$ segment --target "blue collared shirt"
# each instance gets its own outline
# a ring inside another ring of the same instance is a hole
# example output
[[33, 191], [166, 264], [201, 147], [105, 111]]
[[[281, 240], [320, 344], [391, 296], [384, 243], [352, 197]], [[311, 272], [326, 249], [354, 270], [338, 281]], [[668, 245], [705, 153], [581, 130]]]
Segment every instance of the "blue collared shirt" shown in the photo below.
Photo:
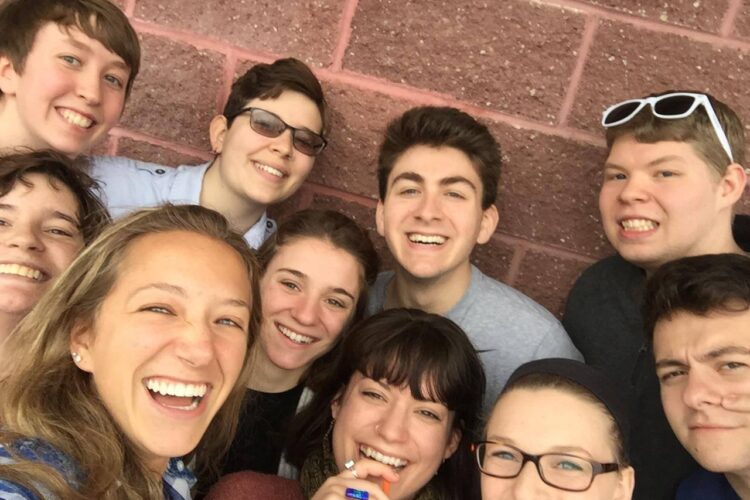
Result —
[[[17, 440], [13, 445], [15, 454], [28, 460], [42, 462], [56, 469], [74, 489], [78, 489], [80, 485], [84, 480], [84, 476], [72, 460], [46, 442], [39, 439], [26, 439]], [[195, 485], [196, 479], [180, 458], [171, 458], [162, 477], [164, 496], [164, 500], [191, 500], [190, 489]], [[4, 500], [40, 500], [30, 490], [14, 482], [0, 478], [0, 497]], [[16, 462], [6, 448], [0, 445], [0, 464], [8, 464]], [[45, 500], [50, 500], [54, 499], [50, 492], [38, 487]]]
[[740, 500], [740, 498], [734, 490], [727, 479], [724, 474], [714, 473], [702, 469], [692, 474], [680, 483], [675, 499], [678, 500]]
[[[182, 165], [178, 167], [171, 167], [120, 157], [93, 157], [91, 161], [90, 175], [100, 183], [103, 200], [114, 219], [140, 208], [158, 206], [164, 203], [181, 204], [200, 204], [200, 194], [204, 176], [210, 164], [194, 165]], [[244, 238], [252, 248], [257, 249], [276, 229], [276, 224], [264, 212], [260, 219], [244, 234]]]

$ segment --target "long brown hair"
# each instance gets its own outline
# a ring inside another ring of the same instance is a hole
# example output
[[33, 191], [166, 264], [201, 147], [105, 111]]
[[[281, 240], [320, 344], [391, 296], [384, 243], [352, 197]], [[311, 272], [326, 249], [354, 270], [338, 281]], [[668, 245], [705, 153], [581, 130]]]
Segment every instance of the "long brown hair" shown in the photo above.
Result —
[[[0, 403], [0, 442], [12, 453], [12, 443], [21, 437], [41, 439], [69, 457], [82, 473], [81, 483], [76, 490], [47, 465], [17, 457], [13, 464], [0, 465], [0, 475], [34, 491], [45, 488], [61, 499], [110, 499], [159, 498], [163, 495], [161, 482], [141, 459], [135, 447], [121, 431], [98, 396], [92, 375], [79, 369], [71, 360], [69, 342], [73, 325], [92, 321], [105, 298], [118, 279], [125, 251], [132, 242], [146, 234], [173, 231], [190, 231], [224, 242], [240, 254], [250, 278], [252, 301], [248, 346], [252, 344], [260, 322], [258, 264], [246, 242], [230, 229], [225, 219], [218, 213], [202, 207], [185, 205], [142, 210], [117, 222], [102, 233], [68, 268], [8, 338], [7, 353], [14, 365], [2, 388]], [[197, 448], [201, 463], [211, 463], [228, 448], [235, 430], [248, 370], [246, 364], [227, 400], [212, 421]]]

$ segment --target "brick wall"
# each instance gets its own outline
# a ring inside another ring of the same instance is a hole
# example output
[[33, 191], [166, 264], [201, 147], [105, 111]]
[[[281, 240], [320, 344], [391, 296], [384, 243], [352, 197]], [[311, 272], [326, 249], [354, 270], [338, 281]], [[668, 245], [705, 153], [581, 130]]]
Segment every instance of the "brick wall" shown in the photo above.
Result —
[[[112, 131], [105, 152], [172, 164], [210, 159], [207, 129], [210, 118], [220, 111], [232, 80], [252, 64], [291, 55], [310, 63], [322, 81], [332, 108], [331, 143], [299, 194], [274, 211], [278, 215], [307, 206], [339, 208], [374, 230], [376, 150], [386, 122], [410, 107], [422, 104], [453, 105], [481, 118], [499, 138], [505, 159], [499, 196], [500, 225], [491, 242], [475, 251], [475, 259], [487, 273], [525, 292], [555, 312], [560, 312], [568, 289], [580, 271], [596, 259], [612, 252], [601, 232], [596, 201], [600, 169], [605, 153], [598, 122], [602, 109], [618, 100], [668, 88], [704, 89], [736, 107], [744, 121], [750, 122], [750, 93], [744, 90], [750, 70], [750, 7], [737, 0], [118, 0], [144, 41], [144, 66], [120, 127]], [[381, 249], [385, 244], [373, 231]]]

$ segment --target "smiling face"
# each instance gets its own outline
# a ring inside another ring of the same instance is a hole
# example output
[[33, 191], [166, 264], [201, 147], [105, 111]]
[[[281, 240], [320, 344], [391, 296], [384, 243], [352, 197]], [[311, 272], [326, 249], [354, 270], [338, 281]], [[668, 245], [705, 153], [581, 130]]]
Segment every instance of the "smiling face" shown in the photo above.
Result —
[[[580, 396], [559, 390], [547, 388], [536, 389], [518, 388], [504, 394], [494, 408], [487, 426], [487, 440], [516, 447], [530, 454], [565, 453], [602, 463], [616, 462], [616, 451], [611, 435], [611, 421], [601, 408]], [[552, 500], [630, 500], [632, 491], [632, 469], [626, 469], [625, 474], [614, 472], [597, 475], [588, 490], [581, 492], [569, 492], [552, 487], [542, 481], [533, 463], [527, 462], [517, 477], [505, 479], [481, 474], [482, 499], [487, 500], [543, 499]]]
[[732, 207], [742, 193], [744, 186], [744, 175], [738, 165], [731, 166], [719, 181], [708, 164], [699, 157], [689, 143], [666, 141], [651, 144], [638, 142], [631, 136], [624, 136], [617, 139], [612, 146], [605, 165], [599, 203], [604, 230], [609, 240], [621, 256], [635, 265], [651, 270], [666, 262], [682, 257], [702, 254], [734, 251], [734, 243], [731, 236], [731, 223]]
[[72, 334], [71, 349], [82, 357], [78, 367], [91, 373], [103, 403], [129, 440], [142, 452], [152, 470], [162, 472], [170, 457], [182, 456], [193, 450], [235, 384], [242, 368], [247, 348], [251, 298], [248, 274], [240, 256], [225, 243], [191, 232], [172, 231], [141, 236], [129, 245], [118, 268], [118, 278], [100, 306], [92, 325], [82, 325]]
[[[338, 470], [344, 470], [345, 461], [369, 458], [392, 466], [398, 471], [399, 481], [392, 483], [389, 498], [396, 500], [410, 499], [434, 476], [444, 459], [450, 457], [456, 449], [460, 440], [460, 432], [453, 430], [454, 413], [441, 403], [417, 400], [413, 397], [409, 388], [402, 388], [375, 381], [356, 372], [351, 378], [343, 393], [332, 405], [332, 414], [335, 419], [332, 436], [332, 448]], [[380, 478], [373, 478], [374, 483]]]
[[[211, 168], [217, 170], [222, 186], [228, 196], [258, 205], [271, 205], [282, 201], [296, 192], [304, 181], [312, 168], [315, 157], [303, 154], [292, 146], [292, 132], [288, 129], [276, 138], [263, 136], [251, 129], [249, 112], [236, 117], [228, 129], [226, 118], [218, 115], [211, 123], [211, 141], [215, 151], [219, 154]], [[322, 129], [322, 118], [315, 102], [302, 93], [286, 90], [276, 98], [262, 99], [256, 98], [247, 102], [246, 107], [256, 107], [278, 115], [284, 122], [296, 128], [306, 129], [319, 134]]]
[[0, 198], [0, 313], [12, 317], [25, 315], [36, 303], [44, 291], [48, 289], [53, 279], [65, 269], [85, 245], [79, 227], [78, 216], [79, 204], [71, 191], [62, 183], [43, 174], [27, 174], [23, 177], [30, 187], [19, 181], [6, 195]]
[[289, 372], [298, 380], [314, 360], [330, 350], [354, 312], [363, 284], [362, 267], [352, 255], [324, 240], [316, 238], [297, 238], [280, 247], [268, 265], [261, 280], [261, 290], [263, 317], [259, 346], [261, 355], [276, 367]]
[[16, 72], [7, 57], [0, 57], [0, 88], [3, 93], [0, 103], [0, 128], [3, 132], [0, 147], [25, 146], [34, 149], [53, 149], [70, 156], [76, 156], [87, 151], [106, 136], [108, 132], [118, 121], [123, 110], [130, 71], [122, 59], [97, 41], [90, 38], [74, 27], [66, 29], [49, 22], [39, 30], [20, 75]]
[[475, 244], [488, 242], [497, 224], [497, 210], [494, 205], [483, 211], [481, 206], [482, 184], [476, 170], [467, 155], [455, 148], [443, 147], [414, 146], [403, 153], [395, 163], [389, 177], [385, 198], [377, 204], [376, 219], [378, 232], [385, 237], [388, 247], [400, 267], [413, 278], [427, 280], [445, 279], [450, 280], [457, 276], [466, 276], [470, 271], [469, 257]]
[[661, 397], [667, 419], [680, 442], [703, 467], [712, 471], [750, 474], [750, 414], [726, 410], [721, 402], [729, 396], [746, 398], [750, 393], [750, 312], [713, 312], [705, 317], [679, 311], [669, 318], [658, 321], [654, 329], [654, 352], [661, 389]]

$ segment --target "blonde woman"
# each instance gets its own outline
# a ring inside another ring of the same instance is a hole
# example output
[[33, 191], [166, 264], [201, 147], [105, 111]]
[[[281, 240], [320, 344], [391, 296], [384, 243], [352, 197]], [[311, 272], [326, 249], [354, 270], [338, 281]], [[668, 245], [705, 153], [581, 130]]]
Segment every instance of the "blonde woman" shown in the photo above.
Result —
[[0, 498], [120, 499], [133, 498], [188, 500], [194, 479], [180, 458], [199, 448], [199, 460], [210, 464], [229, 444], [244, 389], [247, 351], [259, 322], [258, 266], [245, 241], [229, 229], [223, 216], [199, 206], [169, 206], [135, 213], [111, 226], [74, 261], [9, 338], [7, 351], [16, 364], [3, 386], [0, 402]]

